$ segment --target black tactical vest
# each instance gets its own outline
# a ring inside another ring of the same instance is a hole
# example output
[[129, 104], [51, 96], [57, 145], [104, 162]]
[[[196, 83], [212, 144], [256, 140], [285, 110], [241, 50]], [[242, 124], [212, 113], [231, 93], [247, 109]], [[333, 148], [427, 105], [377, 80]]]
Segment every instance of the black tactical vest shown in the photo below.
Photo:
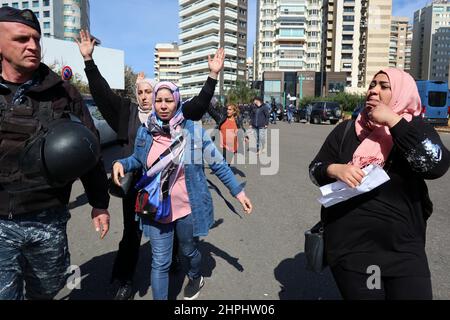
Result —
[[[27, 97], [27, 102], [20, 105], [15, 105], [7, 102], [4, 96], [0, 95], [0, 188], [6, 190], [11, 194], [51, 188], [46, 179], [42, 174], [43, 167], [45, 164], [42, 158], [31, 165], [24, 166], [21, 162], [25, 151], [29, 152], [31, 147], [36, 148], [39, 144], [37, 140], [42, 139], [47, 129], [49, 123], [53, 120], [61, 118], [65, 112], [57, 113], [53, 111], [51, 101], [44, 102], [40, 102], [38, 106], [33, 106], [31, 99]], [[36, 153], [41, 151], [36, 149]]]

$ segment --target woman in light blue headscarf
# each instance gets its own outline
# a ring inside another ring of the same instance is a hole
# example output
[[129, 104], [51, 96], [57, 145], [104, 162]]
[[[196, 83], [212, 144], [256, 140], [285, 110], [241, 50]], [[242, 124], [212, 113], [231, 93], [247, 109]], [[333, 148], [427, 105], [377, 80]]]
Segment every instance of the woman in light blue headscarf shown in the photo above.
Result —
[[175, 229], [179, 240], [180, 251], [189, 260], [189, 282], [184, 291], [184, 299], [191, 300], [196, 298], [204, 283], [200, 270], [201, 262], [201, 254], [197, 247], [199, 236], [206, 236], [213, 222], [213, 205], [203, 168], [204, 162], [208, 163], [211, 169], [243, 206], [245, 213], [250, 214], [252, 210], [251, 200], [245, 195], [243, 187], [237, 180], [206, 132], [198, 124], [183, 117], [183, 107], [178, 86], [169, 82], [161, 82], [155, 86], [153, 96], [153, 109], [147, 123], [138, 130], [133, 156], [116, 161], [113, 167], [114, 181], [119, 185], [119, 177], [128, 171], [143, 170], [144, 174], [136, 187], [141, 191], [137, 201], [137, 219], [145, 236], [150, 239], [152, 250], [152, 261], [151, 284], [154, 299], [168, 299], [168, 273], [172, 258], [173, 236]]

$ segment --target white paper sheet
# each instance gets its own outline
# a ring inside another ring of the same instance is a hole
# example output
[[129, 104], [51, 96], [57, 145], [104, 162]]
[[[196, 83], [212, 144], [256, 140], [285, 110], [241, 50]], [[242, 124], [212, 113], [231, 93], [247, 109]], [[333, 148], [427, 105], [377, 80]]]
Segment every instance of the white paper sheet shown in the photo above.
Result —
[[370, 191], [374, 189], [384, 183], [390, 180], [390, 179], [386, 172], [380, 166], [376, 165], [370, 165], [363, 169], [362, 169], [366, 174], [361, 183], [358, 187], [354, 188], [349, 187], [346, 183], [339, 181], [326, 185], [320, 188], [322, 196], [318, 201], [326, 208], [356, 196]]

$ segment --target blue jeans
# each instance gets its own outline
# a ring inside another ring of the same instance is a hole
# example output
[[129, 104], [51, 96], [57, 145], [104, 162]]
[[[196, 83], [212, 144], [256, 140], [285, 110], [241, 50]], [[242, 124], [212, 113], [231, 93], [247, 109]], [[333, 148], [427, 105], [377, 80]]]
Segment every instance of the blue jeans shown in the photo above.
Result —
[[198, 237], [193, 237], [193, 223], [192, 214], [168, 224], [162, 224], [149, 219], [143, 222], [143, 234], [149, 238], [152, 250], [152, 259], [151, 282], [152, 292], [154, 300], [168, 300], [169, 270], [172, 260], [172, 253], [174, 230], [175, 227], [179, 243], [179, 247], [183, 256], [187, 258], [190, 264], [188, 274], [189, 278], [194, 279], [201, 276], [200, 270], [201, 264], [201, 254], [198, 248]]
[[23, 290], [25, 281], [26, 299], [51, 300], [65, 286], [68, 269], [70, 265], [70, 256], [68, 250], [66, 227], [70, 214], [67, 208], [59, 208], [40, 211], [38, 212], [14, 217], [10, 220], [6, 217], [0, 218], [0, 300], [23, 300]]
[[289, 123], [291, 123], [293, 118], [293, 113], [288, 111], [287, 114], [287, 118]]
[[253, 128], [255, 137], [256, 139], [257, 147], [257, 151], [258, 153], [261, 149], [265, 149], [266, 141], [267, 129], [263, 127], [264, 128]]

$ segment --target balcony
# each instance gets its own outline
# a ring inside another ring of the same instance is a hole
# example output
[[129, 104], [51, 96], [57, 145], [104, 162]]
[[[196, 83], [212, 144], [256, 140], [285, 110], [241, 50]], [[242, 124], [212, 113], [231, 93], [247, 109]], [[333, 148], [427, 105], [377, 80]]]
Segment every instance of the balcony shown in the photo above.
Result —
[[214, 32], [215, 31], [218, 33], [220, 30], [220, 26], [218, 22], [214, 21], [209, 23], [208, 23], [201, 26], [185, 30], [180, 34], [180, 40], [183, 40], [188, 39], [194, 37], [199, 37], [199, 36]]
[[211, 20], [215, 20], [219, 21], [220, 17], [220, 13], [218, 9], [213, 8], [195, 15], [194, 15], [187, 17], [180, 22], [179, 27], [180, 29], [184, 29], [188, 27], [199, 25], [203, 23]]
[[187, 73], [203, 71], [207, 71], [209, 70], [207, 61], [203, 61], [205, 62], [198, 62], [191, 64], [182, 66], [180, 69], [180, 73], [186, 74]]
[[306, 41], [306, 37], [305, 35], [301, 36], [291, 35], [276, 35], [275, 38], [276, 41], [281, 41], [285, 40], [290, 41]]
[[225, 17], [230, 17], [234, 19], [235, 20], [239, 19], [238, 18], [238, 14], [237, 10], [232, 9], [230, 8], [226, 8], [225, 11]]
[[196, 2], [196, 0], [179, 0], [179, 5], [182, 6], [192, 3]]
[[226, 3], [228, 6], [237, 7], [238, 7], [238, 0], [227, 0]]
[[186, 54], [184, 54], [180, 57], [180, 61], [183, 63], [187, 63], [189, 61], [197, 59], [207, 59], [208, 55], [214, 55], [217, 50], [217, 46], [212, 46], [214, 47], [203, 48], [196, 51], [190, 52]]
[[237, 55], [237, 49], [235, 48], [230, 47], [226, 46], [225, 47], [225, 55], [229, 57], [230, 56], [236, 57]]
[[214, 5], [219, 6], [221, 0], [200, 0], [184, 8], [179, 12], [179, 16], [181, 17], [186, 16], [190, 14], [192, 14], [204, 8], [207, 8]]
[[[182, 86], [192, 85], [199, 84], [201, 89], [208, 76], [209, 72], [205, 72], [207, 73], [204, 73], [189, 77], [182, 77], [180, 80], [180, 84], [181, 82]], [[197, 94], [201, 91], [197, 89], [196, 94]]]
[[237, 25], [235, 23], [227, 22], [225, 24], [225, 29], [226, 31], [230, 31], [237, 32]]
[[236, 46], [238, 39], [236, 36], [232, 35], [228, 35], [226, 34], [224, 39], [225, 43], [235, 44]]
[[[181, 85], [180, 93], [183, 98], [184, 99], [193, 97], [199, 94], [203, 86], [203, 84], [202, 84], [195, 87], [184, 89]], [[182, 81], [181, 84], [183, 85]]]
[[180, 51], [187, 51], [192, 50], [198, 47], [213, 46], [218, 46], [220, 41], [219, 36], [214, 34], [206, 36], [199, 38], [198, 38], [182, 43], [179, 47]]

